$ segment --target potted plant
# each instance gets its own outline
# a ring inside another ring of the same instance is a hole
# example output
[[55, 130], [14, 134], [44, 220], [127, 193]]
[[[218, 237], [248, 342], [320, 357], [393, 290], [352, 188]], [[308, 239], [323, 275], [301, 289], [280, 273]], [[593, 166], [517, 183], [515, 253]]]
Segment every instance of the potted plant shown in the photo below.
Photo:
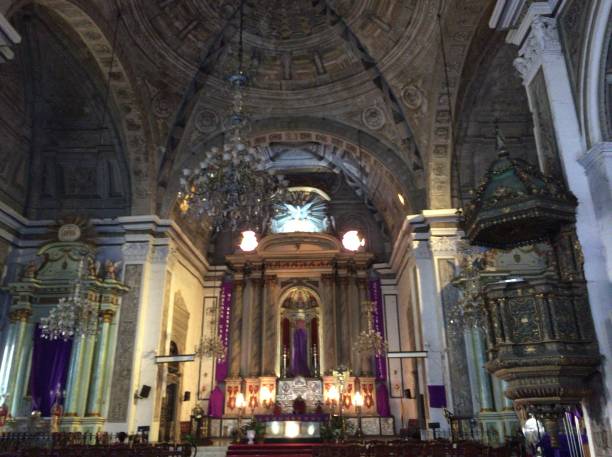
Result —
[[265, 424], [256, 420], [254, 417], [245, 427], [246, 435], [249, 441], [248, 444], [253, 444], [255, 440], [258, 443], [263, 443], [265, 435]]

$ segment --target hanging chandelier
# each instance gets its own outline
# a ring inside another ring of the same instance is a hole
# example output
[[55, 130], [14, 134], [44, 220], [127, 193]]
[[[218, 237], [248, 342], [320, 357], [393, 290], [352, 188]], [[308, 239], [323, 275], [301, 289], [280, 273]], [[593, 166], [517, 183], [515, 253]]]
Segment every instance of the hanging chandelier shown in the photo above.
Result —
[[195, 348], [195, 356], [199, 358], [204, 358], [204, 357], [216, 359], [220, 361], [224, 360], [226, 356], [226, 349], [222, 340], [216, 331], [218, 320], [218, 308], [216, 304], [207, 310], [210, 316], [209, 323], [209, 334], [210, 336], [202, 338]]
[[41, 336], [46, 339], [53, 340], [62, 339], [66, 341], [76, 336], [79, 337], [92, 336], [98, 334], [99, 312], [99, 304], [89, 300], [85, 291], [83, 291], [82, 282], [83, 260], [81, 260], [79, 266], [73, 292], [71, 296], [61, 298], [56, 306], [50, 310], [48, 317], [41, 318]]
[[227, 140], [222, 148], [213, 147], [205, 153], [202, 161], [194, 168], [184, 168], [180, 182], [181, 189], [178, 195], [178, 205], [181, 212], [208, 217], [215, 232], [227, 227], [233, 231], [248, 229], [262, 231], [273, 214], [275, 205], [283, 200], [288, 183], [282, 175], [275, 175], [274, 170], [266, 170], [265, 160], [254, 147], [249, 147], [247, 138], [251, 129], [250, 119], [244, 109], [244, 92], [249, 80], [242, 63], [243, 49], [243, 13], [241, 5], [238, 62], [238, 70], [228, 78], [232, 95], [231, 111], [225, 123], [228, 127]]
[[388, 345], [384, 338], [379, 332], [374, 330], [372, 316], [374, 312], [374, 303], [371, 301], [364, 301], [362, 304], [362, 308], [367, 317], [368, 328], [359, 334], [354, 344], [354, 350], [359, 353], [372, 353], [377, 356], [383, 356], [387, 350]]

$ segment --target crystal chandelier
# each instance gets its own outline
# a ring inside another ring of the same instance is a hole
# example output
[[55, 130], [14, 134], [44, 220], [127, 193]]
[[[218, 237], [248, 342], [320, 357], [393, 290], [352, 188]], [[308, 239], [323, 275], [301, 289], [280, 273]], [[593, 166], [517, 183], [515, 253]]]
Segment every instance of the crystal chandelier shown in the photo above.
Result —
[[367, 330], [363, 330], [358, 336], [354, 344], [354, 350], [359, 353], [373, 353], [377, 356], [382, 356], [387, 350], [387, 343], [379, 332], [374, 330], [372, 317], [373, 313], [374, 305], [373, 301], [365, 301], [361, 304], [365, 315], [366, 313], [368, 326]]
[[218, 314], [217, 306], [212, 306], [208, 311], [209, 315], [211, 316], [209, 322], [209, 334], [210, 336], [203, 338], [195, 348], [195, 355], [200, 358], [207, 357], [216, 359], [220, 361], [224, 360], [226, 356], [226, 349], [223, 342], [215, 330], [218, 322], [217, 316]]
[[90, 336], [98, 334], [99, 312], [99, 304], [89, 300], [86, 293], [82, 287], [82, 280], [83, 260], [80, 261], [78, 271], [73, 293], [70, 297], [65, 297], [61, 298], [56, 306], [50, 310], [49, 316], [41, 319], [41, 336], [46, 339], [54, 340], [61, 339], [65, 341], [76, 336]]
[[273, 170], [266, 170], [264, 159], [255, 148], [248, 146], [247, 136], [251, 129], [250, 120], [244, 109], [244, 91], [249, 79], [242, 66], [242, 53], [243, 18], [241, 9], [240, 20], [239, 63], [237, 71], [228, 78], [232, 94], [232, 103], [231, 112], [225, 123], [229, 126], [228, 139], [222, 148], [214, 147], [207, 151], [197, 167], [190, 169], [184, 169], [180, 182], [181, 189], [178, 195], [178, 205], [182, 213], [190, 212], [198, 216], [207, 216], [212, 227], [217, 231], [223, 228], [229, 228], [233, 231], [244, 229], [262, 230], [273, 214], [275, 205], [283, 200], [288, 183], [282, 175], [275, 175]]

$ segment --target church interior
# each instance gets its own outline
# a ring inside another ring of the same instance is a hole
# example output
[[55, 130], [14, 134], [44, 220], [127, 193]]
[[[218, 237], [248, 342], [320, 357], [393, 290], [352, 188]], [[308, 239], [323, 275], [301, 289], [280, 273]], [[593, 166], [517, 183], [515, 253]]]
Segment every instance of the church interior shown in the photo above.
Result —
[[0, 0], [0, 456], [387, 456], [497, 456], [602, 457], [612, 455], [612, 0]]

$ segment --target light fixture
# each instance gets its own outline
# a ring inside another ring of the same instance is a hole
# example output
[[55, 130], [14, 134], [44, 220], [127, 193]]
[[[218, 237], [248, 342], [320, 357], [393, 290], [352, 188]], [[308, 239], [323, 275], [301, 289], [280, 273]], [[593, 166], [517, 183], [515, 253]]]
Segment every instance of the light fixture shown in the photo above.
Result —
[[242, 232], [242, 238], [241, 242], [239, 246], [242, 251], [246, 252], [250, 252], [256, 249], [258, 245], [258, 241], [256, 237], [256, 233], [251, 230], [247, 230]]
[[370, 301], [366, 301], [362, 302], [362, 312], [366, 315], [367, 325], [367, 330], [363, 330], [358, 336], [354, 344], [354, 350], [359, 353], [373, 353], [377, 356], [382, 356], [387, 350], [387, 344], [383, 337], [379, 332], [374, 330], [373, 325], [373, 320], [372, 316], [374, 312], [374, 304]]
[[298, 422], [294, 421], [287, 421], [285, 424], [285, 437], [288, 438], [295, 438], [299, 436], [300, 434], [300, 425]]
[[220, 148], [214, 147], [205, 153], [202, 161], [194, 169], [184, 168], [177, 199], [178, 207], [182, 213], [208, 217], [211, 226], [216, 232], [225, 227], [235, 231], [247, 227], [262, 231], [274, 212], [274, 205], [283, 200], [288, 182], [280, 175], [275, 175], [273, 170], [266, 170], [264, 157], [254, 148], [248, 146], [247, 136], [250, 130], [250, 120], [244, 110], [243, 93], [249, 79], [243, 68], [242, 60], [243, 50], [243, 2], [240, 9], [239, 56], [238, 69], [228, 78], [232, 93], [232, 107], [226, 123], [229, 127], [228, 136], [229, 140]]
[[365, 238], [360, 238], [357, 230], [350, 230], [344, 234], [342, 239], [342, 243], [345, 249], [349, 250], [354, 252], [359, 250], [360, 248], [365, 246]]
[[356, 391], [354, 395], [353, 402], [356, 407], [360, 408], [363, 406], [364, 402], [363, 396], [362, 395], [360, 391]]
[[337, 401], [339, 400], [339, 392], [336, 386], [335, 385], [331, 385], [328, 391], [328, 392], [327, 396], [329, 400], [338, 402]]
[[404, 196], [400, 193], [397, 194], [398, 199], [400, 202], [403, 207], [405, 205], [405, 201]]
[[[200, 358], [207, 357], [219, 360], [220, 361], [224, 360], [226, 356], [226, 348], [217, 331], [218, 323], [218, 305], [216, 300], [214, 305], [208, 309], [209, 319], [209, 336], [202, 338], [194, 350], [195, 356]], [[216, 293], [216, 282], [214, 282], [213, 293], [213, 297], [217, 298]]]
[[271, 405], [272, 394], [270, 390], [267, 386], [263, 386], [260, 390], [260, 400], [265, 409], [268, 409]]
[[241, 409], [245, 407], [246, 405], [244, 394], [241, 392], [239, 392], [236, 394], [235, 403], [236, 408]]
[[52, 340], [62, 339], [66, 341], [76, 336], [82, 337], [95, 335], [98, 333], [99, 313], [99, 304], [90, 300], [87, 296], [87, 292], [83, 290], [82, 280], [83, 272], [84, 258], [82, 258], [79, 265], [72, 295], [68, 297], [61, 298], [56, 306], [50, 310], [48, 317], [41, 318], [41, 337]]

